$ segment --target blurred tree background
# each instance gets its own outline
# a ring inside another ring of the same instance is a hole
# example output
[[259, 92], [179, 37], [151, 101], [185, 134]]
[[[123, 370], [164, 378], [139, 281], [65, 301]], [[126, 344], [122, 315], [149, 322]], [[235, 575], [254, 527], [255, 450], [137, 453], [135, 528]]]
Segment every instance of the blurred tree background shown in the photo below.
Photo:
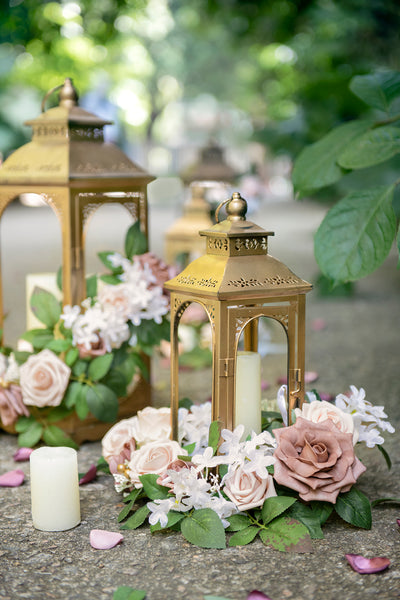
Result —
[[[258, 143], [275, 155], [296, 156], [305, 144], [314, 141], [341, 122], [352, 119], [370, 109], [347, 89], [352, 76], [384, 68], [397, 69], [400, 45], [400, 6], [397, 0], [194, 0], [2, 0], [0, 24], [0, 149], [4, 156], [29, 139], [31, 131], [21, 123], [38, 115], [43, 95], [70, 75], [79, 91], [83, 106], [101, 116], [113, 118], [117, 123], [109, 134], [132, 158], [159, 175], [178, 173], [189, 155], [187, 149], [201, 147], [213, 136], [222, 146], [241, 148], [243, 144]], [[250, 153], [239, 169], [250, 169], [253, 158]]]

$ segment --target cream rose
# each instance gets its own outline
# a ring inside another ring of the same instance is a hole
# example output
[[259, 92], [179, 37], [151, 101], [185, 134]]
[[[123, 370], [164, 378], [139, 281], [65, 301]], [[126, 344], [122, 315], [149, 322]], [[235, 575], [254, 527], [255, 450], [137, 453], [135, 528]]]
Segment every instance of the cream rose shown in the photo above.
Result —
[[358, 441], [358, 430], [355, 428], [353, 418], [349, 413], [346, 413], [331, 403], [326, 401], [315, 400], [310, 403], [304, 403], [301, 409], [297, 408], [295, 410], [296, 418], [301, 417], [307, 420], [315, 423], [319, 423], [327, 419], [330, 419], [342, 433], [351, 433], [353, 436], [353, 445]]
[[27, 360], [20, 368], [20, 384], [22, 392], [23, 400], [26, 405], [31, 405], [39, 407], [52, 406], [58, 406], [62, 400], [69, 381], [71, 370], [64, 362], [60, 360], [56, 354], [46, 349], [35, 355], [31, 355]]
[[143, 487], [138, 477], [145, 474], [157, 474], [161, 477], [168, 468], [171, 463], [177, 459], [179, 455], [187, 455], [187, 451], [182, 448], [176, 441], [166, 441], [162, 442], [151, 442], [146, 444], [132, 454], [131, 459], [128, 464], [129, 475], [132, 482], [136, 488]]
[[119, 422], [109, 429], [102, 440], [102, 454], [109, 465], [111, 473], [116, 473], [118, 465], [130, 460], [132, 454], [135, 450], [136, 446], [133, 434], [132, 419], [124, 419]]
[[137, 412], [137, 416], [131, 419], [133, 431], [133, 435], [136, 441], [139, 446], [150, 442], [157, 441], [169, 440], [171, 435], [170, 408], [166, 407], [157, 409], [152, 407], [147, 407], [142, 410]]
[[277, 495], [275, 490], [272, 476], [270, 475], [266, 478], [261, 478], [254, 472], [245, 472], [242, 467], [238, 467], [236, 470], [228, 474], [224, 479], [224, 492], [237, 507], [241, 511], [249, 510], [255, 507], [262, 506], [266, 498]]
[[131, 304], [131, 295], [132, 293], [129, 286], [125, 283], [114, 285], [105, 285], [100, 291], [98, 295], [98, 299], [101, 305], [105, 308], [114, 308], [122, 315], [125, 320], [127, 320], [130, 312]]

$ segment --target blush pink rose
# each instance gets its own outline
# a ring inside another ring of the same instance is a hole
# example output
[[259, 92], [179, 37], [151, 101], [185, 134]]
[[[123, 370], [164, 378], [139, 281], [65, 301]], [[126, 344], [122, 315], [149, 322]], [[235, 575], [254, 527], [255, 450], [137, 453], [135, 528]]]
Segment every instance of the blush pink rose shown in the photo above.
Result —
[[85, 344], [76, 344], [79, 351], [79, 357], [83, 359], [84, 358], [93, 358], [99, 356], [103, 356], [107, 351], [106, 344], [103, 338], [98, 335], [98, 341], [90, 343], [90, 348], [86, 348]]
[[40, 407], [60, 405], [69, 382], [71, 369], [50, 350], [46, 349], [35, 355], [31, 355], [27, 360], [20, 368], [20, 384], [22, 392], [23, 400], [25, 404]]
[[156, 286], [163, 287], [164, 285], [171, 277], [170, 267], [160, 258], [152, 252], [148, 252], [141, 255], [135, 255], [134, 259], [138, 261], [143, 269], [145, 265], [149, 266], [156, 280], [155, 283], [150, 285], [150, 288]]
[[237, 507], [241, 511], [248, 510], [262, 505], [267, 497], [276, 496], [273, 479], [271, 475], [266, 478], [261, 478], [254, 472], [245, 472], [243, 468], [239, 467], [234, 471], [226, 476], [224, 480], [224, 491], [229, 498]]
[[157, 409], [149, 406], [142, 410], [138, 411], [136, 416], [131, 419], [133, 435], [138, 445], [140, 446], [149, 442], [158, 441], [169, 440], [171, 435], [171, 426], [170, 407], [165, 407]]
[[116, 285], [105, 285], [100, 291], [98, 295], [98, 299], [101, 305], [105, 308], [114, 308], [120, 313], [125, 320], [127, 320], [129, 316], [131, 308], [131, 291], [129, 286], [125, 283], [121, 283]]
[[187, 455], [187, 451], [180, 447], [178, 442], [169, 440], [161, 442], [151, 442], [146, 444], [132, 454], [131, 459], [128, 464], [128, 469], [132, 483], [138, 488], [142, 487], [139, 476], [146, 474], [158, 474], [161, 478], [171, 463], [177, 459], [179, 455]]
[[309, 403], [304, 403], [301, 409], [297, 408], [295, 410], [296, 418], [301, 417], [315, 423], [319, 423], [327, 419], [331, 419], [341, 432], [346, 433], [351, 433], [353, 436], [353, 445], [358, 441], [358, 432], [354, 425], [354, 422], [351, 414], [345, 412], [331, 403], [324, 400], [322, 401], [316, 400]]
[[22, 392], [20, 386], [14, 384], [10, 384], [4, 387], [0, 385], [0, 421], [5, 426], [9, 426], [14, 425], [19, 416], [23, 415], [25, 416], [29, 416], [29, 412], [22, 400]]
[[306, 501], [319, 500], [335, 503], [339, 493], [349, 491], [358, 478], [367, 468], [355, 457], [351, 433], [342, 433], [330, 419], [317, 423], [298, 417], [294, 425], [273, 431], [278, 443], [274, 456], [276, 460], [274, 467], [274, 479], [280, 484], [297, 491], [302, 499]]
[[135, 440], [133, 434], [132, 419], [124, 419], [119, 422], [109, 429], [102, 440], [102, 454], [109, 465], [111, 473], [117, 473], [117, 469], [118, 465], [130, 460], [132, 454], [136, 448]]

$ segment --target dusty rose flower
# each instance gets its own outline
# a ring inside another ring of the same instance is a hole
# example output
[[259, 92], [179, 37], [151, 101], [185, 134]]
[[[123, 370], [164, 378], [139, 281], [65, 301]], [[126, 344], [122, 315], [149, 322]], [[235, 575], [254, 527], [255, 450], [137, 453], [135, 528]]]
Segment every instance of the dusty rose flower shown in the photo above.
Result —
[[358, 441], [358, 431], [354, 426], [354, 422], [351, 414], [343, 412], [341, 409], [330, 403], [324, 400], [322, 401], [316, 400], [309, 403], [304, 403], [301, 409], [297, 408], [295, 410], [296, 417], [301, 417], [307, 420], [315, 423], [319, 423], [327, 419], [331, 419], [341, 432], [346, 433], [351, 433], [353, 437], [353, 445]]
[[242, 467], [238, 467], [236, 470], [229, 474], [224, 479], [224, 491], [231, 501], [236, 505], [239, 510], [244, 511], [262, 505], [267, 497], [276, 496], [273, 479], [271, 475], [266, 478], [259, 477], [255, 472], [245, 472]]
[[31, 405], [39, 407], [52, 406], [58, 406], [62, 400], [69, 381], [71, 370], [64, 362], [60, 360], [56, 354], [46, 349], [35, 355], [31, 355], [27, 360], [20, 368], [20, 382], [23, 400], [26, 405]]
[[163, 287], [166, 281], [167, 281], [171, 278], [169, 266], [165, 262], [152, 252], [148, 252], [141, 255], [135, 255], [134, 259], [138, 261], [142, 268], [147, 264], [150, 268], [156, 280], [155, 284], [150, 285], [149, 287], [159, 286]]
[[102, 454], [109, 465], [111, 473], [116, 473], [118, 465], [130, 460], [132, 454], [135, 450], [136, 446], [133, 434], [132, 419], [124, 419], [119, 422], [109, 429], [102, 440]]
[[139, 446], [140, 446], [149, 442], [158, 441], [169, 440], [171, 433], [171, 425], [170, 408], [166, 407], [157, 409], [149, 406], [138, 412], [136, 417], [131, 418], [133, 436]]
[[14, 384], [10, 384], [5, 386], [0, 385], [0, 420], [4, 426], [13, 426], [20, 415], [29, 416], [29, 412], [22, 400], [22, 392], [20, 386]]
[[294, 425], [273, 431], [278, 443], [274, 456], [276, 460], [274, 467], [274, 478], [280, 484], [299, 492], [300, 497], [305, 501], [320, 500], [335, 503], [339, 492], [348, 492], [358, 478], [367, 468], [355, 457], [351, 433], [341, 433], [330, 418], [318, 424], [298, 417]]
[[170, 441], [152, 442], [146, 444], [134, 452], [128, 464], [128, 468], [131, 480], [137, 489], [143, 486], [138, 477], [145, 474], [157, 474], [162, 477], [170, 464], [177, 459], [179, 455], [187, 455], [187, 451], [182, 448], [176, 441]]
[[106, 345], [104, 339], [99, 336], [98, 342], [92, 342], [89, 349], [83, 344], [76, 344], [79, 351], [79, 358], [92, 358], [104, 355], [107, 351]]

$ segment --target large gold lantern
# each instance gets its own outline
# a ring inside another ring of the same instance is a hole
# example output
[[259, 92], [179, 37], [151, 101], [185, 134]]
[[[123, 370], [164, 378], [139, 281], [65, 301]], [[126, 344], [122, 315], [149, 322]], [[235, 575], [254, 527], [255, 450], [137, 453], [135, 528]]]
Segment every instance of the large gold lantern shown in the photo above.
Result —
[[[237, 423], [238, 405], [238, 341], [243, 331], [244, 337], [244, 356], [256, 354], [258, 343], [258, 320], [262, 317], [272, 318], [281, 324], [287, 336], [287, 376], [288, 385], [287, 396], [289, 419], [293, 408], [301, 405], [304, 399], [305, 325], [305, 294], [311, 290], [312, 285], [297, 276], [284, 264], [268, 254], [268, 237], [273, 234], [246, 220], [247, 203], [236, 191], [226, 203], [227, 219], [218, 223], [219, 209], [216, 214], [217, 223], [209, 229], [199, 233], [206, 238], [206, 254], [189, 264], [186, 269], [166, 284], [171, 296], [171, 405], [173, 437], [177, 439], [177, 423], [179, 396], [178, 326], [182, 315], [192, 301], [201, 304], [208, 315], [212, 331], [212, 419], [217, 420], [226, 428], [233, 429]], [[243, 411], [250, 411], [252, 401], [250, 397]], [[245, 375], [251, 379], [252, 375], [244, 362]]]
[[[154, 178], [135, 164], [115, 145], [104, 141], [103, 129], [109, 122], [102, 119], [78, 106], [78, 96], [70, 78], [66, 78], [64, 84], [47, 93], [42, 104], [42, 113], [36, 118], [26, 123], [32, 127], [33, 132], [32, 141], [19, 148], [6, 159], [0, 169], [0, 219], [9, 204], [15, 199], [25, 194], [36, 194], [54, 210], [60, 224], [62, 240], [62, 283], [63, 305], [79, 304], [86, 297], [85, 268], [85, 237], [89, 220], [99, 207], [105, 204], [118, 204], [123, 206], [135, 221], [139, 221], [143, 233], [148, 236], [147, 186]], [[136, 392], [136, 400], [126, 406], [125, 414], [130, 413], [150, 403], [150, 385], [141, 379]], [[59, 106], [45, 110], [45, 104], [49, 95], [59, 89]], [[3, 322], [2, 280], [0, 275], [0, 328]], [[93, 432], [92, 437], [83, 434], [80, 439], [91, 439], [98, 437], [98, 432]]]

